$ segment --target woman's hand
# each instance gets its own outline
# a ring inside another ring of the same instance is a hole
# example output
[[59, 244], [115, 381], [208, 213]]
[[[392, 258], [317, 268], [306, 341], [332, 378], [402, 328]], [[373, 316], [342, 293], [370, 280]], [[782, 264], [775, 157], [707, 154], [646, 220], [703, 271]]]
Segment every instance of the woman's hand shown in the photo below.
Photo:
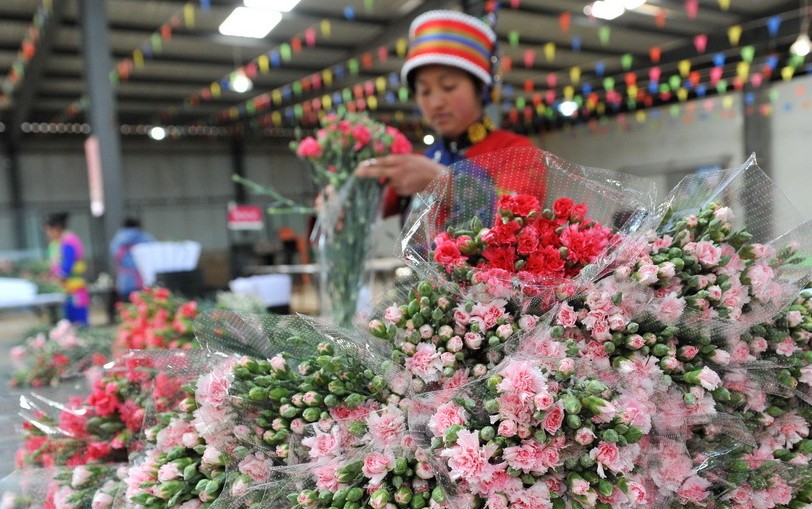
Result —
[[384, 183], [390, 186], [399, 196], [410, 196], [423, 191], [433, 179], [445, 170], [444, 166], [422, 155], [416, 154], [397, 154], [369, 160], [362, 162], [355, 170], [355, 174], [360, 177], [380, 179]]

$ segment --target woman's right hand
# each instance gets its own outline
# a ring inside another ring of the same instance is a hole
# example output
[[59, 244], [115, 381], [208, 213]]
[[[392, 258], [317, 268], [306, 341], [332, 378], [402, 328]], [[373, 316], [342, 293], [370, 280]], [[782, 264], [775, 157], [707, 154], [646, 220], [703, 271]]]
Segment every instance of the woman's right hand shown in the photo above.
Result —
[[355, 170], [355, 176], [380, 179], [382, 183], [387, 184], [400, 196], [410, 196], [424, 191], [432, 180], [445, 170], [444, 166], [420, 154], [394, 154], [363, 161]]

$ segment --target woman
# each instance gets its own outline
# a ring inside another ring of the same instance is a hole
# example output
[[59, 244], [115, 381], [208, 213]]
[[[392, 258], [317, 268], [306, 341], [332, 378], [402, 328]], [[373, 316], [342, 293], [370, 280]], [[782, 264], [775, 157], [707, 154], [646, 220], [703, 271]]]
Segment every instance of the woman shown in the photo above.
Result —
[[47, 235], [50, 240], [48, 251], [52, 274], [60, 280], [67, 294], [64, 306], [64, 314], [66, 319], [73, 323], [88, 326], [88, 316], [89, 296], [83, 275], [85, 271], [84, 250], [83, 244], [76, 234], [67, 230], [68, 214], [63, 212], [49, 215], [46, 219], [44, 227]]
[[[430, 11], [417, 17], [411, 24], [409, 53], [400, 75], [414, 95], [422, 115], [439, 137], [423, 154], [393, 155], [367, 161], [356, 170], [358, 176], [378, 178], [387, 183], [391, 191], [385, 203], [385, 213], [393, 213], [398, 206], [396, 196], [407, 197], [420, 192], [450, 164], [498, 150], [516, 147], [534, 147], [528, 138], [506, 131], [497, 129], [483, 111], [493, 82], [492, 69], [496, 36], [487, 24], [471, 16], [455, 11]], [[492, 168], [488, 170], [499, 188], [499, 179]]]

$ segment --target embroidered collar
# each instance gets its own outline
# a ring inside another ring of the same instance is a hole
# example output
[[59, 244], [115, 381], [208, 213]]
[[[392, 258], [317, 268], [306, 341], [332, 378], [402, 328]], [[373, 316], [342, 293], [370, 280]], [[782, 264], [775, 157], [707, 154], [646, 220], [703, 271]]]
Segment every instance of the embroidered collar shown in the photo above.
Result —
[[480, 120], [474, 123], [467, 128], [466, 132], [456, 139], [443, 139], [443, 143], [449, 152], [456, 154], [461, 152], [473, 145], [482, 141], [492, 132], [497, 128], [487, 115]]

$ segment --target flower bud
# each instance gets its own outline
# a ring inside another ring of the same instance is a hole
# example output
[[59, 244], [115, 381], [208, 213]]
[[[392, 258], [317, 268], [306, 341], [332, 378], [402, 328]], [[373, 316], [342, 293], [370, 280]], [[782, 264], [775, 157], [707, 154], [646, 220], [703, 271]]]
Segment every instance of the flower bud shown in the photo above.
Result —
[[384, 488], [380, 488], [371, 495], [369, 501], [369, 505], [374, 509], [382, 509], [386, 506], [390, 499], [390, 493]]
[[405, 486], [400, 486], [395, 493], [393, 498], [394, 502], [400, 506], [404, 506], [408, 505], [411, 501], [413, 496], [413, 492], [409, 487]]

